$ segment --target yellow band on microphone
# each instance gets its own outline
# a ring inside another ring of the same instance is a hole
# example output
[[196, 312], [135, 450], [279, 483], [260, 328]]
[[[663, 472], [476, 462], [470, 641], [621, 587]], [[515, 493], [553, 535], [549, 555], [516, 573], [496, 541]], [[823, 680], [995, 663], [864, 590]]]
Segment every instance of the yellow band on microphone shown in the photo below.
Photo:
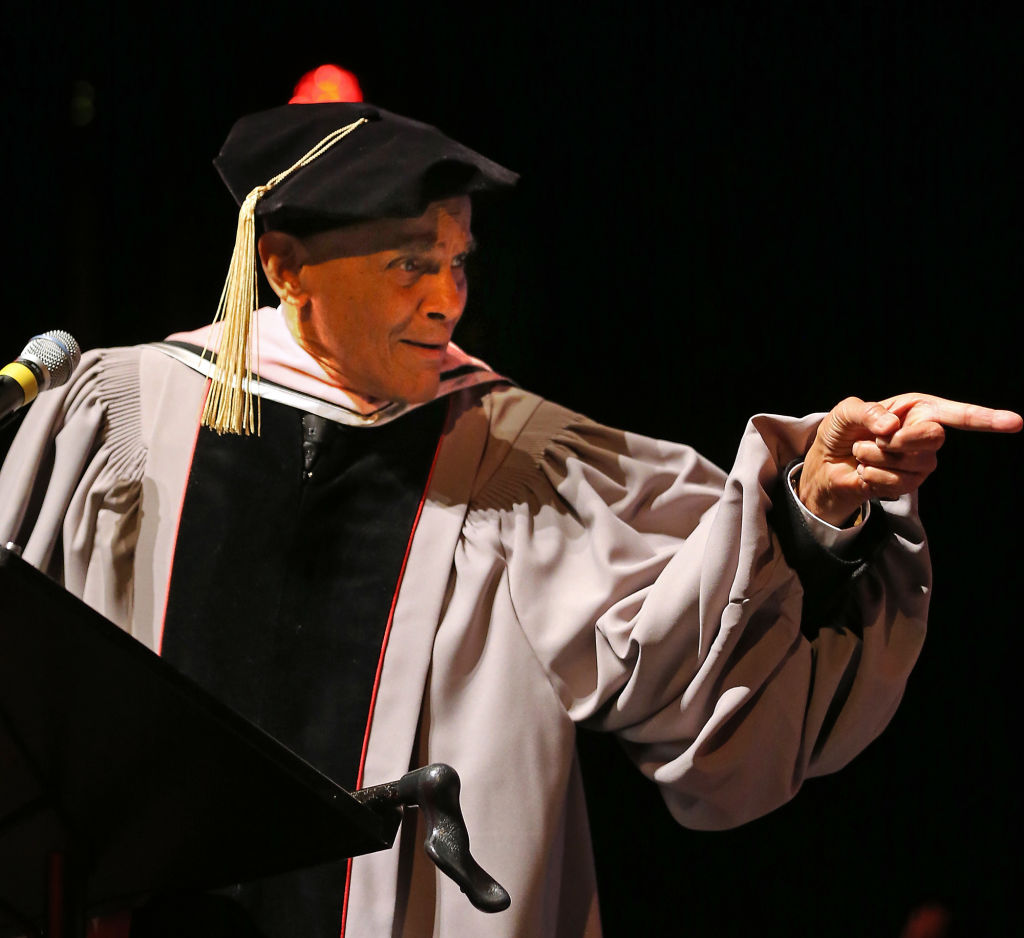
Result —
[[31, 369], [19, 362], [13, 362], [0, 369], [0, 374], [11, 377], [22, 387], [26, 404], [34, 400], [38, 393], [38, 385], [35, 375]]

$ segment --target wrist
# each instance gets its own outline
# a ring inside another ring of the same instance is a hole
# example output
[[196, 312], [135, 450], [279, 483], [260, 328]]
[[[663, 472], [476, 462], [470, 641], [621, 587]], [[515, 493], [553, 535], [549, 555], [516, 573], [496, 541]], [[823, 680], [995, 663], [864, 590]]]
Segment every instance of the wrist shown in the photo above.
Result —
[[817, 480], [820, 476], [807, 472], [805, 464], [802, 471], [798, 470], [798, 477], [793, 480], [794, 491], [805, 508], [819, 519], [837, 528], [845, 528], [856, 524], [861, 514], [865, 500], [861, 492], [838, 494], [831, 486], [820, 484]]

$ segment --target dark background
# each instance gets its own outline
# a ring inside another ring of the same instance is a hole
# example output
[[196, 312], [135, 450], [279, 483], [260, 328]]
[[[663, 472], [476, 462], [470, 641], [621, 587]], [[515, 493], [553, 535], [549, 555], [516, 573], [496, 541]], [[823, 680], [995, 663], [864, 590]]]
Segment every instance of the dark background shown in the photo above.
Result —
[[[236, 116], [285, 102], [303, 71], [333, 61], [357, 72], [368, 101], [429, 121], [523, 175], [517, 193], [479, 210], [475, 227], [482, 246], [459, 341], [522, 384], [612, 424], [691, 443], [726, 467], [750, 413], [823, 411], [849, 393], [871, 399], [911, 389], [1022, 410], [1015, 327], [1021, 307], [1022, 32], [1008, 5], [876, 3], [577, 5], [529, 2], [461, 8], [428, 4], [283, 4], [265, 9], [235, 0], [150, 8], [100, 0], [70, 11], [49, 1], [23, 5], [6, 20], [3, 127], [5, 306], [0, 335], [9, 360], [37, 330], [66, 327], [87, 347], [155, 339], [211, 320], [234, 239], [235, 208], [210, 163]], [[695, 936], [804, 935], [897, 938], [912, 909], [937, 901], [952, 915], [950, 935], [999, 936], [1020, 932], [1016, 907], [1022, 827], [1018, 780], [1020, 619], [1016, 603], [1021, 439], [959, 434], [946, 445], [940, 471], [921, 494], [937, 571], [930, 640], [890, 729], [842, 774], [808, 783], [795, 803], [731, 833], [688, 833], [670, 823], [653, 790], [624, 770], [613, 745], [587, 737], [584, 744], [608, 933]]]

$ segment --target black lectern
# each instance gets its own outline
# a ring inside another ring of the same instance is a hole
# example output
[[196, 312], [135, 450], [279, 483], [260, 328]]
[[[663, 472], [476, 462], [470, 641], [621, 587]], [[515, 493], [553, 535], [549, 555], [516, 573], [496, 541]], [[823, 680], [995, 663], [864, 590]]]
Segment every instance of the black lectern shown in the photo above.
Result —
[[82, 935], [86, 915], [127, 906], [150, 893], [174, 889], [207, 889], [391, 847], [400, 821], [399, 805], [416, 801], [355, 797], [170, 667], [155, 654], [6, 549], [0, 548], [0, 875], [0, 935]]

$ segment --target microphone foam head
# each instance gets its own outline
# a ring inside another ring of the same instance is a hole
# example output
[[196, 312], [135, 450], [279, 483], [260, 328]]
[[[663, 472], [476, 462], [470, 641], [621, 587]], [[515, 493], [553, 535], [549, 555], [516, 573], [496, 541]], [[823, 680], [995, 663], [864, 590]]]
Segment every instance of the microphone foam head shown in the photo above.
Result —
[[38, 366], [44, 372], [40, 390], [58, 387], [66, 383], [81, 360], [81, 351], [78, 343], [70, 334], [62, 330], [52, 330], [31, 339], [21, 354], [21, 358], [29, 360]]

